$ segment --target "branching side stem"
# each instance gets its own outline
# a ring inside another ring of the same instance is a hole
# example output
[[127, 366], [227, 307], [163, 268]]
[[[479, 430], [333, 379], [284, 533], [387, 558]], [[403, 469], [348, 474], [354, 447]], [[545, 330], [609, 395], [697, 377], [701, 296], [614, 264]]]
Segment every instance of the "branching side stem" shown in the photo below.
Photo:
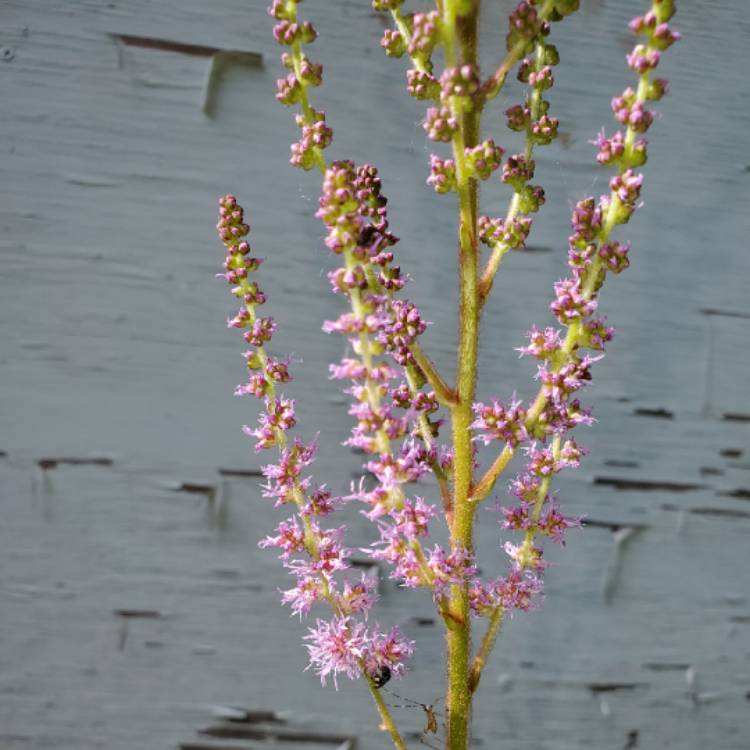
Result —
[[477, 689], [482, 673], [500, 630], [502, 623], [504, 612], [503, 607], [497, 607], [491, 615], [479, 649], [473, 660], [469, 676], [469, 689], [473, 694]]

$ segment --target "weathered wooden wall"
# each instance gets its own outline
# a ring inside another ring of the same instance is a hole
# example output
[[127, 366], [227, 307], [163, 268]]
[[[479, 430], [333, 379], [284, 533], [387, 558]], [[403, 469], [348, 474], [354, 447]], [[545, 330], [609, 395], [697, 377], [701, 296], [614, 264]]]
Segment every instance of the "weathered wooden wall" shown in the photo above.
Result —
[[[248, 208], [271, 307], [282, 328], [274, 344], [293, 356], [303, 431], [322, 433], [319, 476], [343, 491], [357, 463], [339, 448], [349, 424], [326, 366], [341, 354], [341, 342], [320, 333], [320, 321], [335, 314], [324, 271], [330, 265], [313, 212], [320, 180], [284, 164], [294, 129], [289, 113], [272, 100], [279, 68], [264, 0], [175, 1], [6, 0], [0, 8], [2, 167], [0, 185], [0, 418], [0, 748], [135, 750], [193, 742], [216, 704], [282, 711], [301, 725], [358, 736], [363, 750], [386, 747], [361, 683], [322, 691], [305, 665], [300, 625], [276, 604], [285, 579], [273, 556], [255, 549], [275, 513], [258, 501], [257, 478], [231, 475], [259, 465], [238, 425], [253, 420], [252, 406], [232, 400], [232, 388], [244, 376], [237, 337], [223, 327], [232, 302], [213, 276], [222, 257], [214, 232], [217, 195], [235, 191]], [[607, 286], [601, 304], [620, 332], [587, 395], [600, 421], [579, 439], [593, 448], [583, 470], [559, 485], [563, 504], [591, 521], [553, 556], [544, 608], [509, 623], [484, 680], [477, 708], [476, 737], [482, 747], [521, 750], [660, 748], [736, 750], [750, 746], [750, 593], [748, 567], [750, 475], [748, 182], [750, 178], [750, 86], [744, 67], [750, 36], [745, 4], [681, 0], [678, 26], [686, 37], [664, 63], [674, 94], [659, 106], [642, 208], [631, 227], [633, 268]], [[327, 65], [327, 81], [318, 98], [337, 134], [332, 155], [373, 161], [381, 168], [404, 268], [415, 277], [409, 291], [432, 322], [425, 345], [447, 371], [454, 365], [452, 201], [425, 188], [427, 146], [419, 123], [423, 109], [402, 90], [403, 63], [384, 59], [378, 45], [381, 23], [364, 0], [304, 3], [322, 33], [313, 54]], [[532, 367], [512, 352], [531, 322], [546, 324], [551, 283], [563, 273], [570, 203], [605, 184], [588, 141], [610, 121], [608, 102], [631, 79], [624, 63], [626, 22], [644, 3], [584, 0], [584, 10], [553, 30], [563, 59], [550, 100], [566, 134], [564, 144], [540, 150], [538, 176], [549, 192], [530, 252], [509, 257], [484, 322], [482, 394], [532, 393]], [[398, 694], [427, 703], [437, 697], [442, 641], [439, 627], [411, 619], [430, 616], [430, 601], [384, 583], [381, 616], [418, 640], [418, 655]], [[483, 49], [488, 67], [497, 56], [503, 3], [488, 3]], [[488, 513], [479, 534], [488, 570], [503, 563], [494, 516]], [[406, 729], [418, 731], [424, 719], [419, 709], [396, 709]], [[499, 213], [508, 198], [499, 187], [486, 193], [485, 208]], [[355, 544], [366, 544], [373, 532], [351, 513]], [[490, 133], [512, 148], [499, 108]], [[253, 53], [221, 59], [212, 77], [210, 49]], [[133, 36], [174, 42], [140, 47]], [[42, 457], [103, 460], [41, 463]]]

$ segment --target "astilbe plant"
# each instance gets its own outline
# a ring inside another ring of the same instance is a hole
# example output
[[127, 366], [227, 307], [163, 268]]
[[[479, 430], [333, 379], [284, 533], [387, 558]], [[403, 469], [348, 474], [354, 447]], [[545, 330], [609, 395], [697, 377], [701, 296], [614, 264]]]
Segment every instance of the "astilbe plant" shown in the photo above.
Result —
[[[586, 451], [569, 435], [577, 425], [592, 423], [591, 412], [576, 398], [615, 332], [598, 314], [600, 291], [607, 277], [628, 268], [629, 244], [611, 236], [619, 225], [627, 223], [638, 205], [648, 145], [642, 137], [654, 120], [648, 104], [666, 94], [667, 82], [652, 76], [663, 52], [680, 37], [667, 25], [674, 13], [674, 0], [653, 0], [650, 9], [629, 24], [639, 41], [626, 59], [638, 82], [611, 101], [619, 130], [595, 139], [597, 162], [614, 169], [607, 195], [582, 199], [573, 207], [568, 255], [569, 276], [555, 283], [550, 310], [559, 326], [532, 327], [519, 353], [537, 359], [538, 394], [526, 404], [511, 394], [481, 402], [475, 398], [480, 319], [504, 254], [523, 248], [546, 193], [534, 181], [534, 150], [557, 137], [558, 120], [550, 114], [545, 92], [552, 87], [559, 54], [550, 40], [553, 25], [578, 9], [578, 0], [522, 0], [510, 14], [505, 56], [490, 76], [482, 76], [476, 56], [480, 0], [438, 0], [433, 11], [404, 13], [402, 0], [372, 0], [375, 10], [390, 14], [393, 23], [380, 42], [387, 55], [412, 60], [406, 75], [408, 93], [428, 104], [423, 125], [429, 139], [450, 145], [450, 157], [431, 155], [427, 182], [438, 193], [455, 193], [458, 212], [458, 354], [455, 386], [446, 382], [418, 343], [427, 326], [416, 306], [402, 295], [408, 278], [394, 261], [395, 236], [391, 233], [378, 169], [371, 165], [326, 158], [333, 134], [324, 114], [311, 104], [311, 91], [322, 83], [322, 69], [304, 51], [318, 36], [311, 23], [298, 18], [298, 0], [275, 0], [269, 10], [288, 74], [278, 81], [277, 100], [295, 109], [301, 137], [291, 148], [291, 163], [306, 170], [319, 169], [324, 179], [316, 217], [325, 225], [327, 247], [341, 262], [328, 276], [333, 290], [348, 304], [345, 312], [323, 325], [324, 331], [345, 336], [349, 353], [330, 369], [332, 377], [346, 382], [355, 424], [347, 444], [365, 453], [362, 478], [347, 497], [336, 497], [307, 474], [317, 448], [295, 436], [295, 404], [281, 392], [291, 377], [288, 363], [267, 351], [277, 325], [259, 312], [267, 299], [254, 278], [262, 262], [251, 252], [243, 210], [233, 195], [221, 198], [218, 231], [227, 251], [223, 275], [242, 307], [227, 325], [244, 331], [249, 378], [235, 393], [255, 396], [264, 404], [256, 427], [243, 427], [258, 451], [274, 451], [276, 459], [263, 467], [263, 495], [294, 512], [259, 544], [277, 549], [295, 584], [281, 596], [295, 614], [317, 616], [305, 639], [310, 661], [322, 681], [364, 677], [395, 747], [406, 747], [379, 689], [390, 679], [401, 677], [415, 646], [394, 627], [384, 629], [367, 617], [377, 598], [377, 580], [352, 573], [344, 528], [328, 520], [343, 503], [359, 502], [380, 535], [368, 554], [390, 567], [390, 576], [406, 588], [429, 588], [446, 629], [447, 667], [445, 748], [465, 750], [469, 741], [472, 698], [504, 617], [533, 606], [543, 588], [543, 539], [563, 543], [567, 529], [582, 525], [564, 514], [550, 488], [556, 473], [577, 467]], [[474, 517], [517, 452], [526, 464], [509, 485], [510, 504], [501, 507], [500, 527], [519, 533], [517, 543], [504, 543], [510, 566], [496, 578], [480, 578], [473, 540]], [[505, 111], [508, 128], [526, 135], [524, 152], [506, 156], [503, 148], [481, 137], [480, 118], [515, 68], [527, 97]], [[479, 186], [495, 175], [513, 191], [505, 216], [479, 215]], [[476, 443], [497, 446], [497, 459], [482, 471], [476, 464]], [[413, 485], [428, 473], [437, 480], [436, 498], [419, 497]], [[430, 543], [430, 524], [446, 523], [449, 545]], [[477, 618], [487, 621], [478, 646], [472, 654], [472, 625]], [[442, 411], [450, 420], [449, 444], [441, 444]]]

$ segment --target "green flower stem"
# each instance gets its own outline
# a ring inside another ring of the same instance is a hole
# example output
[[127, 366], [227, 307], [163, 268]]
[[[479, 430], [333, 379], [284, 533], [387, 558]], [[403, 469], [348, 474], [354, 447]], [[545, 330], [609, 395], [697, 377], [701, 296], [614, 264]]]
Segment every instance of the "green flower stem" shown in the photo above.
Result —
[[[382, 697], [367, 671], [365, 665], [361, 662], [360, 669], [363, 676], [367, 682], [382, 721], [382, 726], [390, 735], [396, 750], [408, 750]], [[301, 514], [305, 532], [305, 546], [312, 559], [317, 560], [320, 555], [316, 539], [313, 533], [310, 520], [307, 515]], [[342, 616], [339, 606], [332, 594], [327, 579], [320, 577], [323, 584], [323, 595], [338, 617]], [[294, 502], [301, 509], [304, 503], [303, 494], [297, 479], [294, 480]], [[286, 445], [286, 436], [282, 430], [277, 430], [277, 436], [282, 450]], [[257, 349], [262, 360], [268, 358], [262, 346]]]
[[[315, 120], [313, 110], [309, 102], [307, 90], [309, 83], [302, 78], [301, 67], [303, 56], [300, 42], [296, 41], [291, 47], [291, 57], [295, 75], [300, 85], [301, 92], [300, 99], [305, 123], [309, 125], [313, 124]], [[325, 159], [320, 148], [315, 147], [314, 150], [316, 163], [324, 174], [326, 166]], [[297, 22], [297, 0], [291, 0], [288, 5], [291, 12], [291, 22]]]
[[[300, 44], [296, 43], [292, 48], [292, 57], [294, 64], [295, 74], [302, 88], [301, 104], [306, 121], [313, 122], [312, 109], [307, 96], [307, 85], [301, 78], [301, 67], [302, 54]], [[366, 333], [360, 333], [358, 340], [359, 346], [359, 353], [368, 371], [372, 368], [373, 358], [377, 353], [373, 350], [373, 345]], [[360, 290], [352, 289], [350, 295], [351, 307], [357, 317], [363, 318], [365, 314]], [[377, 386], [368, 379], [366, 386], [368, 401], [369, 405], [377, 412], [380, 405], [380, 397], [377, 391]], [[377, 438], [379, 451], [386, 453], [390, 452], [390, 440], [385, 430], [381, 428], [378, 432]], [[325, 174], [328, 164], [321, 150], [316, 148], [316, 161], [322, 174]], [[350, 269], [355, 267], [358, 263], [351, 250], [343, 252], [346, 266]], [[395, 507], [403, 507], [403, 491], [397, 490], [392, 498]], [[312, 533], [310, 519], [303, 514], [303, 521], [305, 525], [306, 543]], [[284, 442], [286, 437], [281, 430], [281, 437]], [[296, 2], [294, 2], [296, 19]], [[296, 503], [301, 507], [301, 501]], [[251, 309], [251, 315], [255, 315]], [[264, 353], [260, 356], [265, 357]]]
[[484, 668], [487, 660], [493, 648], [502, 624], [504, 611], [501, 606], [494, 609], [488, 624], [479, 649], [473, 660], [469, 676], [469, 688], [472, 693], [476, 691]]
[[[412, 397], [416, 397], [424, 378], [432, 385], [437, 397], [441, 401], [440, 392], [445, 396], [447, 402], [452, 403], [456, 400], [455, 392], [446, 384], [427, 355], [422, 351], [417, 342], [413, 342], [409, 348], [418, 365], [411, 363], [406, 365], [404, 371], [407, 383]], [[450, 517], [452, 502], [446, 474], [437, 459], [430, 459], [429, 464], [439, 486], [446, 517]], [[426, 415], [421, 414], [418, 421], [420, 436], [429, 450], [434, 442], [431, 426]], [[382, 288], [375, 273], [369, 267], [365, 270], [368, 282], [373, 289], [377, 288], [379, 293], [386, 294], [389, 300], [393, 300], [393, 292]]]
[[430, 568], [427, 560], [420, 544], [416, 539], [412, 539], [409, 544], [417, 560], [423, 580], [423, 584], [428, 587], [432, 586], [435, 579], [435, 575]]
[[[480, 101], [482, 106], [497, 96], [500, 92], [510, 71], [523, 56], [528, 45], [527, 40], [519, 40], [507, 53], [494, 73], [482, 86]], [[539, 17], [543, 20], [547, 19], [554, 8], [554, 0], [547, 0], [538, 12]]]
[[[536, 532], [536, 526], [549, 491], [553, 475], [554, 474], [550, 474], [543, 479], [540, 484], [537, 493], [530, 515], [531, 524], [526, 533], [523, 546], [527, 553], [531, 555], [531, 550]], [[561, 439], [559, 435], [554, 437], [552, 444], [552, 454], [555, 461], [559, 460], [560, 453]]]
[[437, 398], [443, 405], [451, 407], [457, 404], [457, 396], [455, 392], [444, 380], [429, 357], [423, 351], [417, 342], [413, 342], [408, 348], [416, 361], [425, 377], [434, 390]]
[[[315, 535], [309, 515], [299, 512], [303, 524], [305, 539], [305, 550], [313, 560], [318, 560], [320, 556], [318, 541]], [[322, 584], [323, 596], [329, 603], [337, 616], [342, 616], [338, 603], [332, 595], [328, 581], [322, 575], [320, 579]], [[292, 498], [297, 507], [301, 512], [305, 504], [305, 495], [297, 477], [293, 481]], [[273, 428], [280, 454], [288, 445], [285, 432], [279, 428]], [[255, 348], [261, 363], [265, 366], [268, 361], [268, 354], [262, 345]], [[250, 315], [250, 319], [253, 324], [256, 319], [254, 304], [246, 303], [246, 307]], [[273, 381], [268, 382], [268, 396], [274, 399], [276, 390]], [[244, 291], [249, 291], [249, 282], [244, 278], [240, 285]]]
[[[533, 151], [534, 145], [532, 126], [534, 121], [538, 119], [540, 115], [540, 107], [542, 100], [542, 92], [537, 88], [533, 88], [529, 100], [529, 105], [530, 115], [526, 130], [525, 157], [527, 161], [531, 159]], [[544, 66], [545, 48], [545, 44], [537, 42], [535, 50], [535, 71], [540, 72]]]
[[[362, 662], [360, 668], [374, 699], [381, 718], [383, 727], [388, 731], [397, 750], [406, 750], [406, 746], [401, 737], [390, 713], [375, 685]], [[320, 554], [317, 541], [308, 515], [300, 513], [305, 533], [305, 549], [313, 560], [319, 560]], [[342, 613], [338, 603], [332, 593], [328, 582], [325, 577], [321, 577], [323, 597], [326, 599], [337, 616], [341, 617]], [[304, 505], [304, 493], [299, 484], [299, 480], [295, 478], [293, 486], [293, 500], [301, 511]], [[287, 446], [286, 433], [277, 427], [275, 433], [280, 450], [284, 450]], [[269, 356], [262, 345], [255, 348], [261, 361], [265, 366]], [[246, 303], [246, 307], [250, 315], [251, 323], [256, 321], [255, 305]], [[269, 395], [272, 399], [275, 395], [275, 387], [273, 382], [269, 382]], [[249, 291], [249, 282], [244, 278], [240, 285], [244, 291]]]
[[[437, 481], [443, 503], [444, 511], [449, 524], [452, 516], [452, 499], [447, 475], [436, 457], [429, 460], [431, 470]], [[428, 450], [432, 448], [434, 440], [430, 423], [426, 414], [421, 414], [418, 421], [420, 435]], [[418, 379], [420, 372], [413, 364], [408, 364], [405, 369], [405, 375], [412, 397], [415, 397], [419, 390]]]
[[482, 104], [489, 102], [499, 94], [502, 89], [508, 74], [513, 67], [523, 56], [527, 43], [525, 40], [519, 40], [507, 53], [494, 73], [483, 85], [481, 90], [482, 96], [481, 98]]
[[[508, 244], [504, 242], [499, 242], [494, 245], [491, 255], [481, 276], [479, 287], [480, 303], [483, 305], [491, 292], [494, 278], [499, 268], [501, 261], [504, 256], [510, 249]], [[520, 194], [515, 192], [509, 206], [505, 219], [506, 225], [516, 217], [519, 212], [520, 200]]]
[[514, 450], [507, 443], [501, 452], [491, 466], [477, 484], [472, 488], [471, 497], [471, 501], [475, 504], [487, 498], [491, 492], [497, 478], [504, 470], [514, 455]]
[[[301, 513], [305, 535], [305, 548], [309, 555], [316, 561], [319, 557], [319, 552], [309, 516]], [[301, 511], [305, 504], [304, 493], [296, 477], [293, 482], [292, 495], [295, 504]], [[281, 452], [288, 446], [285, 432], [277, 427], [274, 431], [277, 443]], [[256, 347], [259, 360], [264, 368], [268, 361], [268, 355], [263, 345]], [[255, 323], [257, 319], [254, 303], [245, 303], [251, 324]], [[247, 278], [243, 278], [240, 283], [241, 297], [251, 291], [250, 283]], [[269, 397], [274, 398], [276, 394], [275, 384], [269, 379], [267, 388]]]
[[[390, 736], [396, 750], [408, 750], [399, 732], [391, 714], [379, 690], [366, 670], [365, 664], [361, 664], [360, 668], [370, 691], [381, 719], [381, 726]], [[314, 119], [312, 110], [307, 93], [308, 84], [302, 80], [301, 73], [302, 52], [299, 43], [292, 46], [292, 56], [295, 73], [302, 89], [301, 102], [305, 122], [312, 123]], [[309, 517], [300, 513], [304, 524], [306, 549], [313, 559], [318, 559], [319, 553]], [[321, 149], [315, 148], [316, 160], [321, 173], [325, 174], [328, 165]], [[363, 333], [360, 338], [363, 349], [362, 357], [371, 363], [370, 342]], [[325, 587], [324, 595], [336, 613], [340, 615], [336, 601], [331, 594], [327, 581], [323, 578]], [[300, 509], [304, 503], [302, 491], [295, 478], [294, 489], [294, 501]], [[282, 430], [277, 430], [282, 449], [286, 444], [286, 437]], [[259, 355], [263, 364], [268, 360], [263, 347], [258, 347]], [[372, 392], [368, 382], [368, 395], [379, 401], [376, 393]], [[352, 300], [353, 307], [361, 307], [358, 294], [356, 302]], [[255, 313], [251, 306], [247, 306], [254, 322]], [[381, 435], [379, 441], [387, 440], [387, 436]], [[273, 383], [270, 390], [273, 396]], [[352, 259], [347, 258], [347, 263]]]
[[[636, 101], [643, 103], [647, 102], [647, 94], [650, 84], [650, 71], [647, 71], [639, 76], [639, 81], [636, 93]], [[636, 132], [632, 127], [628, 127], [626, 132], [625, 143], [626, 151], [628, 152], [632, 149], [636, 136]]]
[[[501, 260], [510, 249], [507, 243], [499, 242], [494, 247], [485, 269], [482, 274], [479, 289], [481, 304], [483, 305], [491, 292], [494, 278], [499, 268]], [[532, 123], [538, 119], [540, 112], [540, 107], [542, 99], [542, 92], [534, 88], [528, 100], [530, 112], [529, 122], [527, 126], [526, 139], [524, 154], [527, 161], [531, 160], [534, 147], [534, 141], [532, 137]], [[520, 193], [516, 192], [511, 200], [505, 219], [506, 226], [520, 213]], [[536, 49], [536, 71], [540, 70], [543, 66], [545, 45], [537, 42]]]
[[[358, 344], [357, 351], [368, 372], [372, 369], [375, 356], [381, 352], [365, 332], [361, 332], [357, 340]], [[366, 383], [367, 402], [375, 413], [380, 412], [381, 400], [377, 385], [368, 375]], [[361, 289], [354, 288], [349, 291], [349, 297], [352, 311], [358, 319], [364, 319], [367, 314], [363, 303]], [[378, 451], [382, 453], [391, 453], [391, 441], [385, 429], [381, 427], [377, 432]], [[352, 270], [358, 266], [358, 261], [352, 249], [345, 249], [343, 255], [347, 269]], [[397, 508], [402, 507], [404, 497], [400, 488], [396, 488], [392, 493], [391, 499]]]
[[[569, 327], [562, 348], [562, 356], [557, 366], [558, 370], [570, 362], [573, 354], [581, 342], [581, 322], [575, 319]], [[616, 193], [611, 190], [609, 207], [603, 221], [602, 227], [596, 242], [598, 248], [606, 242], [617, 224], [616, 216], [621, 203]], [[582, 286], [582, 294], [587, 301], [598, 291], [596, 285], [603, 265], [598, 252], [586, 272]], [[525, 426], [530, 435], [534, 433], [538, 426], [538, 420], [547, 403], [547, 399], [541, 387], [528, 411]], [[483, 493], [489, 494], [494, 484], [506, 468], [508, 461], [504, 463], [500, 460], [507, 450], [507, 446], [476, 487], [482, 489]], [[632, 156], [637, 133], [632, 127], [628, 126], [625, 137], [625, 160], [618, 170], [621, 174], [627, 170], [629, 160]], [[644, 104], [648, 100], [647, 96], [651, 80], [650, 71], [640, 75], [635, 100]], [[499, 466], [499, 471], [494, 470]]]
[[[397, 750], [407, 750], [407, 747], [402, 738], [383, 698], [378, 688], [372, 680], [372, 679], [365, 675], [371, 693], [382, 721], [380, 728], [389, 734]], [[364, 675], [364, 666], [362, 666], [363, 672]]]
[[[497, 479], [505, 469], [514, 454], [514, 450], [506, 445], [501, 452], [498, 457], [473, 490], [472, 495], [472, 501], [480, 501], [486, 498], [491, 492]], [[502, 259], [509, 250], [507, 243], [500, 242], [496, 244], [484, 270], [482, 274], [479, 286], [480, 302], [483, 306], [491, 291], [494, 279]], [[526, 141], [524, 154], [527, 161], [532, 158], [534, 146], [531, 128], [531, 123], [538, 118], [543, 93], [534, 88], [529, 98], [530, 117], [526, 135]], [[516, 192], [511, 201], [505, 219], [506, 224], [518, 215], [520, 211], [520, 193]], [[536, 47], [536, 70], [542, 69], [544, 57], [544, 44], [538, 43]], [[548, 15], [550, 9], [546, 5], [542, 12], [546, 11]], [[543, 408], [544, 402], [538, 408], [539, 413]]]
[[[476, 690], [485, 664], [494, 647], [503, 620], [503, 607], [497, 607], [492, 614], [478, 651], [472, 663], [469, 678], [469, 685], [472, 692]], [[544, 479], [539, 488], [531, 514], [532, 527], [527, 531], [523, 546], [525, 550], [521, 554], [531, 558], [532, 554], [533, 540], [536, 532], [535, 525], [538, 521], [548, 492], [552, 477], [550, 476]], [[559, 460], [561, 437], [555, 436], [552, 446], [554, 459]], [[501, 456], [507, 453], [510, 457], [514, 452], [506, 447]]]
[[[432, 588], [436, 582], [436, 576], [430, 568], [421, 546], [418, 541], [412, 540], [409, 545], [414, 553], [420, 569], [423, 585]], [[450, 611], [450, 602], [447, 597], [441, 596], [436, 603], [438, 612], [447, 624], [455, 622]]]
[[[479, 139], [479, 112], [475, 107], [453, 107], [458, 110], [459, 128], [452, 141], [455, 164], [459, 207], [459, 338], [457, 364], [457, 388], [458, 402], [451, 410], [454, 457], [453, 484], [453, 516], [451, 530], [451, 548], [473, 550], [474, 507], [469, 499], [473, 478], [473, 452], [471, 438], [472, 407], [475, 393], [479, 327], [478, 265], [477, 230], [478, 193], [476, 180], [469, 177], [465, 157], [465, 148], [475, 146]], [[471, 692], [469, 688], [469, 667], [471, 644], [471, 623], [467, 585], [452, 587], [446, 626], [448, 683], [446, 697], [446, 750], [464, 750], [468, 749], [471, 708]], [[477, 37], [479, 2], [474, 2], [466, 14], [457, 18], [457, 0], [445, 0], [443, 8], [443, 25], [446, 67], [456, 66], [460, 54], [460, 64], [477, 65]]]
[[[411, 41], [411, 35], [405, 19], [399, 7], [390, 11], [392, 17], [407, 47]], [[410, 55], [409, 56], [416, 69], [423, 73], [430, 73], [432, 68], [431, 64], [427, 63], [418, 57]]]

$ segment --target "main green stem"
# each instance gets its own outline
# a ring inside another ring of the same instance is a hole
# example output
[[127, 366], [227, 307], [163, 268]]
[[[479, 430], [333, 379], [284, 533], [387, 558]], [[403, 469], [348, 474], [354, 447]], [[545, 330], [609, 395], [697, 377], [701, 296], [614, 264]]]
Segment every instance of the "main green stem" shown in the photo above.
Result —
[[[471, 438], [472, 406], [475, 396], [479, 322], [477, 223], [478, 195], [476, 179], [468, 177], [463, 149], [477, 145], [479, 136], [479, 114], [476, 108], [460, 113], [459, 129], [453, 140], [459, 203], [459, 334], [456, 390], [458, 401], [451, 411], [454, 455], [453, 516], [451, 531], [451, 548], [473, 550], [473, 509], [470, 500], [473, 477], [473, 455]], [[450, 615], [446, 620], [448, 686], [446, 700], [447, 715], [446, 750], [466, 750], [468, 746], [472, 696], [469, 681], [471, 642], [471, 621], [467, 586], [453, 586], [449, 605]], [[446, 35], [446, 65], [477, 65], [477, 40], [479, 1], [474, 2], [469, 13], [457, 19], [454, 1], [446, 0], [444, 8]]]

